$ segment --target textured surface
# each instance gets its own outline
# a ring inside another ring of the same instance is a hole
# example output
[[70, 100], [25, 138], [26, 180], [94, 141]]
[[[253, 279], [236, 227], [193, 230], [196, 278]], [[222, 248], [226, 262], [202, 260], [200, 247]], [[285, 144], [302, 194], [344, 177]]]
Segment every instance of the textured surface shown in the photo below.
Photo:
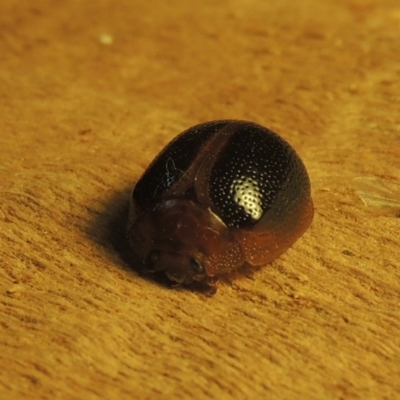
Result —
[[[400, 7], [397, 0], [319, 0], [264, 2], [258, 0], [205, 1], [196, 9], [187, 1], [147, 2], [122, 0], [96, 2], [39, 0], [35, 2], [2, 0], [0, 8], [0, 168], [1, 190], [0, 229], [0, 363], [0, 397], [6, 399], [194, 398], [311, 399], [394, 399], [400, 392], [400, 279], [399, 220], [364, 206], [349, 185], [354, 177], [368, 175], [399, 182], [400, 138], [400, 52]], [[278, 132], [294, 146], [306, 164], [312, 181], [316, 214], [312, 227], [294, 247], [278, 260], [250, 277], [243, 277], [221, 287], [212, 299], [188, 291], [170, 290], [139, 277], [126, 266], [114, 244], [119, 239], [118, 223], [129, 197], [129, 190], [154, 156], [174, 135], [201, 121], [227, 118], [254, 120]]]

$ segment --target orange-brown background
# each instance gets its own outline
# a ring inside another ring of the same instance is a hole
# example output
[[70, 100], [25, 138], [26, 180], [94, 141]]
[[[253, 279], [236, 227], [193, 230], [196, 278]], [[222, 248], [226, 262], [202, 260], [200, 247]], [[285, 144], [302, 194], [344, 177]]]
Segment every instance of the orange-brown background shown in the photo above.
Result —
[[[353, 177], [369, 175], [400, 182], [400, 3], [396, 0], [290, 0], [270, 1], [250, 0], [202, 1], [199, 5], [183, 0], [160, 1], [2, 0], [0, 7], [0, 168], [1, 190], [0, 227], [0, 399], [164, 399], [169, 398], [224, 399], [392, 399], [400, 394], [400, 220], [366, 208], [351, 188]], [[172, 290], [142, 278], [127, 268], [115, 246], [120, 218], [129, 197], [129, 191], [156, 153], [178, 133], [196, 123], [219, 118], [251, 119], [278, 131], [298, 150], [311, 175], [316, 212], [312, 227], [283, 257], [254, 274], [220, 286], [218, 293], [211, 299], [187, 290]]]

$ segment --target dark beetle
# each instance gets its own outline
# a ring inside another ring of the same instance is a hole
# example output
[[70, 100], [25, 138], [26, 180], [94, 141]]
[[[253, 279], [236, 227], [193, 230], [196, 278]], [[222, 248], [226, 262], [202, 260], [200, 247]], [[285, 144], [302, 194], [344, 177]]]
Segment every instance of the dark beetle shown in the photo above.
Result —
[[217, 277], [230, 273], [245, 264], [260, 266], [268, 263], [280, 256], [302, 235], [311, 223], [313, 215], [313, 205], [310, 193], [310, 181], [304, 165], [292, 147], [278, 135], [266, 128], [251, 122], [232, 120], [221, 120], [200, 124], [185, 131], [174, 139], [155, 159], [137, 183], [132, 195], [128, 228], [129, 241], [145, 272], [165, 271], [166, 276], [176, 284], [189, 284], [195, 281], [204, 282], [206, 287], [215, 292]]

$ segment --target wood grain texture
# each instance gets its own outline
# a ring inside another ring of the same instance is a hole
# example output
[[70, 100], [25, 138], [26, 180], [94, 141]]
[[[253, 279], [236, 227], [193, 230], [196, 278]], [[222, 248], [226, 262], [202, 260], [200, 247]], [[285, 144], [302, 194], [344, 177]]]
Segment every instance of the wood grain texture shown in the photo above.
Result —
[[[400, 5], [396, 0], [316, 0], [267, 2], [255, 0], [204, 1], [197, 6], [182, 0], [146, 2], [131, 0], [91, 2], [39, 0], [35, 2], [2, 0], [0, 8], [0, 168], [1, 190], [0, 227], [0, 399], [8, 399], [338, 399], [395, 399], [400, 394], [400, 220], [365, 207], [350, 186], [353, 177], [371, 175], [400, 183], [400, 51]], [[137, 275], [124, 260], [120, 250], [122, 226], [130, 189], [155, 155], [174, 136], [194, 124], [208, 120], [229, 118], [253, 120], [278, 132], [296, 148], [306, 164], [312, 180], [316, 214], [312, 227], [283, 257], [249, 277], [244, 276], [220, 287], [216, 296], [209, 298], [187, 290], [172, 290]], [[112, 43], [103, 43], [104, 34], [110, 35]]]

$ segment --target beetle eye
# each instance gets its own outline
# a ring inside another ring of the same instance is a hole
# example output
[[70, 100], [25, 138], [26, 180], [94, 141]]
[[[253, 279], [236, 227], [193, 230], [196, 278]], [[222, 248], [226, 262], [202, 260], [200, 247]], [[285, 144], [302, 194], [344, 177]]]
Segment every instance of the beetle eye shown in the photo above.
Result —
[[191, 266], [194, 273], [200, 275], [204, 274], [205, 272], [204, 268], [200, 261], [195, 258], [192, 258], [191, 261]]
[[146, 261], [146, 266], [147, 271], [152, 272], [158, 271], [157, 270], [157, 268], [160, 260], [161, 254], [160, 256], [160, 251], [156, 250], [152, 250], [149, 254]]

